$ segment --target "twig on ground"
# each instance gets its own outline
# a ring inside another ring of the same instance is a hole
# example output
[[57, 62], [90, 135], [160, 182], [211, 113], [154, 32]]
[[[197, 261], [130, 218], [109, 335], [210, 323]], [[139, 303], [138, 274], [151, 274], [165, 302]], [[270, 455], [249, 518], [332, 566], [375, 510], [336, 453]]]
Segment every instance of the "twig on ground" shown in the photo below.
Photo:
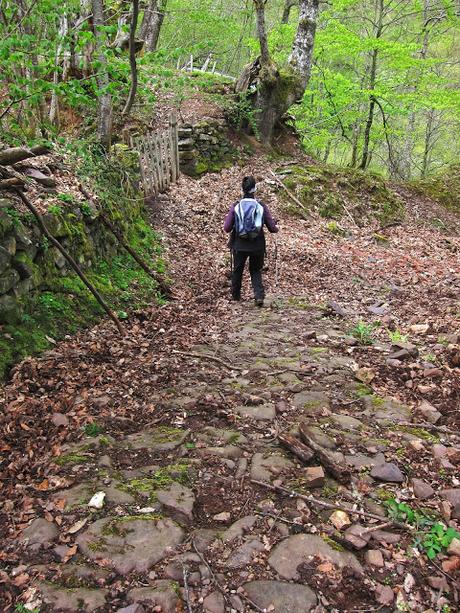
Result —
[[279, 515], [275, 515], [270, 513], [259, 511], [255, 511], [255, 515], [259, 515], [262, 517], [269, 517], [274, 519], [277, 521], [288, 524], [289, 525], [293, 525], [298, 527], [304, 525], [297, 522], [289, 520]]
[[[351, 509], [335, 504], [328, 503], [313, 497], [314, 496], [307, 496], [281, 486], [277, 486], [261, 481], [251, 479], [251, 483], [264, 487], [268, 489], [289, 495], [289, 496], [299, 498], [314, 505], [327, 509], [334, 510], [340, 510], [352, 515], [354, 514], [364, 518], [383, 520], [381, 516], [369, 512]], [[414, 528], [408, 524], [392, 521], [387, 524], [406, 530], [413, 530]]]
[[361, 534], [364, 534], [372, 532], [393, 526], [395, 524], [391, 521], [376, 525], [367, 528], [363, 530]]
[[216, 576], [212, 568], [206, 559], [196, 546], [195, 542], [192, 538], [192, 545], [196, 553], [200, 558], [207, 568], [215, 585], [218, 588], [227, 604], [231, 607], [232, 605], [228, 596], [224, 589], [221, 585]]
[[199, 359], [207, 359], [213, 361], [220, 364], [226, 368], [230, 370], [236, 370], [240, 371], [245, 369], [234, 365], [229, 365], [224, 361], [214, 356], [207, 354], [199, 354], [191, 352], [185, 352], [177, 350], [173, 350], [173, 353], [187, 357], [191, 357]]
[[184, 564], [182, 565], [183, 573], [184, 587], [185, 597], [188, 613], [192, 613], [192, 608], [190, 600], [188, 581], [188, 571], [185, 565]]
[[272, 170], [269, 170], [270, 174], [274, 177], [276, 181], [284, 190], [288, 195], [300, 208], [306, 217], [309, 217], [308, 213], [305, 206], [302, 203], [283, 183], [276, 175]]
[[460, 434], [459, 432], [454, 431], [450, 429], [445, 426], [437, 426], [433, 424], [425, 422], [411, 423], [413, 422], [398, 422], [394, 425], [399, 426], [418, 428], [425, 428], [423, 429], [439, 432], [446, 434], [450, 434], [455, 436], [459, 436]]

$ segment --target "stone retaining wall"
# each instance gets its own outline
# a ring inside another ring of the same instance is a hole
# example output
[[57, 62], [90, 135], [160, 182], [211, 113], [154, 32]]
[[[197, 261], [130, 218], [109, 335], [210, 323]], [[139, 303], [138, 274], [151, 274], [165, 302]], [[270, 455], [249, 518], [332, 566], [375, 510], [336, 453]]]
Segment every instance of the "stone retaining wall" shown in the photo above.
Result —
[[179, 145], [180, 171], [190, 176], [198, 176], [210, 171], [219, 171], [234, 159], [236, 151], [230, 142], [228, 136], [228, 127], [225, 119], [215, 118], [207, 118], [195, 124], [186, 123], [179, 126]]
[[[67, 262], [58, 249], [52, 246], [41, 231], [32, 215], [28, 214], [20, 215], [11, 200], [0, 198], [0, 324], [14, 323], [20, 319], [22, 310], [21, 303], [30, 293], [46, 289], [52, 277], [68, 275], [69, 271]], [[77, 205], [45, 214], [43, 219], [47, 227], [75, 259], [82, 269], [90, 269], [97, 259], [115, 255], [117, 251], [116, 239], [106, 229], [99, 218], [99, 214], [88, 202], [80, 206]]]

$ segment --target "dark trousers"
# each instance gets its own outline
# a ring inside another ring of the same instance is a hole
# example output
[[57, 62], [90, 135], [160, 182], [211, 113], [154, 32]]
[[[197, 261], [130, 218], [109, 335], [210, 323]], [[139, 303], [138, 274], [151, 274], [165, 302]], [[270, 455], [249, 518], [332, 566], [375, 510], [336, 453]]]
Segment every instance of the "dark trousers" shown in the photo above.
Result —
[[264, 261], [264, 250], [252, 252], [236, 251], [234, 249], [233, 254], [232, 292], [233, 299], [239, 299], [241, 294], [242, 277], [246, 261], [249, 257], [249, 270], [255, 299], [264, 299], [265, 292], [262, 280], [262, 272]]

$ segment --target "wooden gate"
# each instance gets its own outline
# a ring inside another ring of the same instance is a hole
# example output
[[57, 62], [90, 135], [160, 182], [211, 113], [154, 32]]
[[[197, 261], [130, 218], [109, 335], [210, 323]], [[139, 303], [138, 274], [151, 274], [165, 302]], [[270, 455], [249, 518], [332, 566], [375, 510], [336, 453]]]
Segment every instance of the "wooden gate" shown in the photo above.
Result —
[[171, 114], [168, 129], [158, 133], [151, 133], [138, 139], [134, 139], [133, 146], [139, 153], [141, 174], [144, 193], [145, 197], [154, 196], [167, 190], [170, 184], [176, 182], [179, 176], [178, 124], [176, 114]]

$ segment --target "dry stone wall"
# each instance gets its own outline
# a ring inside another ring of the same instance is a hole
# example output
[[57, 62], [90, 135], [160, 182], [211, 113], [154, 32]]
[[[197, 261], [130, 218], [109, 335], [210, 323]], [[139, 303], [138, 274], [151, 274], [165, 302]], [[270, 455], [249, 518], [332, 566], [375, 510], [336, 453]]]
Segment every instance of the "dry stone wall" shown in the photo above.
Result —
[[[8, 199], [0, 199], [0, 324], [14, 323], [20, 319], [22, 310], [21, 304], [28, 294], [46, 289], [53, 277], [66, 276], [69, 272], [67, 261], [57, 249], [50, 245], [33, 218], [27, 214], [19, 214], [12, 201]], [[88, 203], [81, 208], [77, 205], [44, 215], [44, 222], [54, 237], [58, 239], [74, 258], [83, 270], [91, 268], [98, 258], [112, 257], [117, 251], [116, 240], [106, 229], [101, 222], [98, 211]]]
[[208, 118], [194, 124], [188, 123], [181, 124], [178, 131], [179, 139], [180, 171], [190, 176], [198, 176], [210, 171], [218, 171], [227, 165], [233, 163], [236, 154], [236, 150], [231, 143], [229, 139], [227, 122], [221, 118]]

